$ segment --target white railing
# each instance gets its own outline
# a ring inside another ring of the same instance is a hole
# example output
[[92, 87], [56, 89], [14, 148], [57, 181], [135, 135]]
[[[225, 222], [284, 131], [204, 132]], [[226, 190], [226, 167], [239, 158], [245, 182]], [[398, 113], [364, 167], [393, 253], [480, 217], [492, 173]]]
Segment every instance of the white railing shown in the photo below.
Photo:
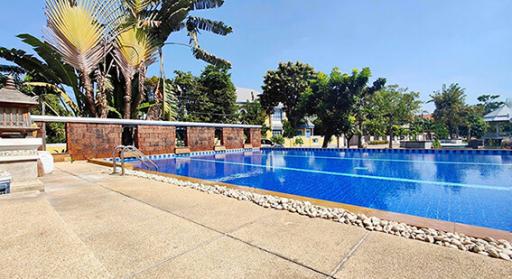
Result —
[[31, 117], [32, 121], [37, 122], [44, 122], [77, 123], [104, 124], [132, 125], [168, 126], [191, 127], [203, 127], [226, 128], [261, 128], [261, 125], [230, 124], [220, 123], [187, 122], [156, 121], [150, 120], [139, 120], [123, 119], [101, 118], [75, 117], [46, 116], [37, 115], [32, 115]]

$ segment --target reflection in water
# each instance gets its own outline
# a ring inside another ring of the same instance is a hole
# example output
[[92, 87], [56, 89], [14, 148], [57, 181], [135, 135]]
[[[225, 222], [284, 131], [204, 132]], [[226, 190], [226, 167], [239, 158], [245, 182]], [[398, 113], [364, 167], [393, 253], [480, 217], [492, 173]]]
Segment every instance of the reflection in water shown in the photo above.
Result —
[[511, 156], [460, 154], [414, 154], [408, 153], [348, 152], [300, 151], [263, 151], [239, 153], [228, 153], [197, 157], [184, 157], [157, 161], [160, 171], [215, 181], [219, 181], [292, 194], [421, 216], [459, 222], [508, 230], [512, 230], [512, 211], [508, 210], [512, 201]]

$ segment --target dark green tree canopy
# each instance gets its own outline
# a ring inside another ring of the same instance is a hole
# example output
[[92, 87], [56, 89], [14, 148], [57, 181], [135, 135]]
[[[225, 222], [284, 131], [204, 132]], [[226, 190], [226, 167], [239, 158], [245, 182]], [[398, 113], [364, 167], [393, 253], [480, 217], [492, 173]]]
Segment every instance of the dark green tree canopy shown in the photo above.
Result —
[[[414, 121], [416, 114], [419, 110], [421, 103], [419, 99], [419, 93], [410, 91], [407, 89], [401, 88], [397, 85], [391, 85], [380, 90], [371, 97], [367, 108], [370, 121], [373, 127], [379, 130], [371, 134], [382, 134], [382, 128], [392, 139], [396, 129], [406, 124], [412, 123]], [[390, 148], [392, 148], [392, 142], [390, 139], [389, 144]]]
[[442, 123], [447, 128], [449, 133], [453, 138], [457, 138], [459, 135], [459, 127], [463, 121], [463, 114], [466, 106], [465, 101], [465, 90], [459, 84], [455, 83], [448, 86], [444, 85], [440, 91], [436, 91], [430, 96], [432, 101], [435, 105], [435, 110], [433, 114], [434, 118], [437, 123]]
[[176, 119], [179, 121], [204, 122], [231, 123], [238, 122], [238, 108], [236, 104], [236, 91], [231, 79], [228, 67], [207, 65], [198, 78], [189, 72], [176, 71], [174, 79], [167, 82], [173, 97], [176, 98]]
[[283, 104], [286, 115], [292, 127], [296, 127], [298, 123], [305, 115], [305, 107], [301, 104], [304, 104], [306, 94], [310, 89], [310, 85], [315, 76], [315, 70], [310, 66], [300, 62], [289, 62], [285, 63], [280, 63], [277, 70], [268, 71], [264, 78], [263, 92], [260, 99], [263, 108], [269, 115], [274, 107], [281, 103]]
[[500, 97], [500, 95], [493, 95], [488, 94], [484, 95], [481, 95], [476, 99], [480, 102], [477, 106], [481, 107], [482, 111], [484, 115], [489, 113], [499, 108], [505, 104], [503, 101], [499, 101]]
[[317, 117], [316, 124], [319, 124], [321, 134], [324, 135], [324, 147], [326, 147], [332, 136], [339, 136], [343, 133], [349, 137], [355, 133], [357, 120], [356, 116], [362, 114], [362, 109], [361, 104], [366, 102], [366, 98], [382, 88], [385, 83], [385, 79], [379, 79], [374, 82], [372, 86], [367, 86], [372, 73], [369, 68], [365, 68], [361, 71], [355, 70], [350, 74], [342, 73], [338, 68], [334, 68], [329, 76], [323, 73], [318, 73], [311, 86], [312, 92], [308, 97], [307, 107], [309, 108], [308, 113]]

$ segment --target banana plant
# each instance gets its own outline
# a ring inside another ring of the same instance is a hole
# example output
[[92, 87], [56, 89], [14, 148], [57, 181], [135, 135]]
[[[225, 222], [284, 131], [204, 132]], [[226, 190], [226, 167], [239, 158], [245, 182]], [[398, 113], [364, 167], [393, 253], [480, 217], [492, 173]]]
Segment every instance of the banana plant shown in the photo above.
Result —
[[63, 89], [53, 84], [44, 82], [25, 82], [24, 85], [34, 87], [39, 87], [47, 89], [57, 95], [67, 106], [64, 106], [70, 108], [74, 116], [81, 115], [81, 111], [77, 104], [73, 101]]

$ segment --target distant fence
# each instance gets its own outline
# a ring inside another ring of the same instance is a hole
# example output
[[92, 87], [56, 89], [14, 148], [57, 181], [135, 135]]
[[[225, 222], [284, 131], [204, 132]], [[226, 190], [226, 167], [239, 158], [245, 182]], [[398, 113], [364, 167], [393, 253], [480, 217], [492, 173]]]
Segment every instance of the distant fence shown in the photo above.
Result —
[[164, 154], [176, 152], [176, 148], [185, 148], [191, 151], [211, 151], [221, 146], [226, 149], [237, 149], [247, 147], [257, 148], [261, 146], [261, 126], [252, 125], [210, 123], [153, 121], [91, 118], [44, 116], [33, 115], [32, 120], [40, 127], [38, 135], [45, 138], [45, 123], [65, 123], [67, 152], [73, 160], [80, 160], [111, 157], [114, 148], [118, 145], [133, 145], [146, 154]]

